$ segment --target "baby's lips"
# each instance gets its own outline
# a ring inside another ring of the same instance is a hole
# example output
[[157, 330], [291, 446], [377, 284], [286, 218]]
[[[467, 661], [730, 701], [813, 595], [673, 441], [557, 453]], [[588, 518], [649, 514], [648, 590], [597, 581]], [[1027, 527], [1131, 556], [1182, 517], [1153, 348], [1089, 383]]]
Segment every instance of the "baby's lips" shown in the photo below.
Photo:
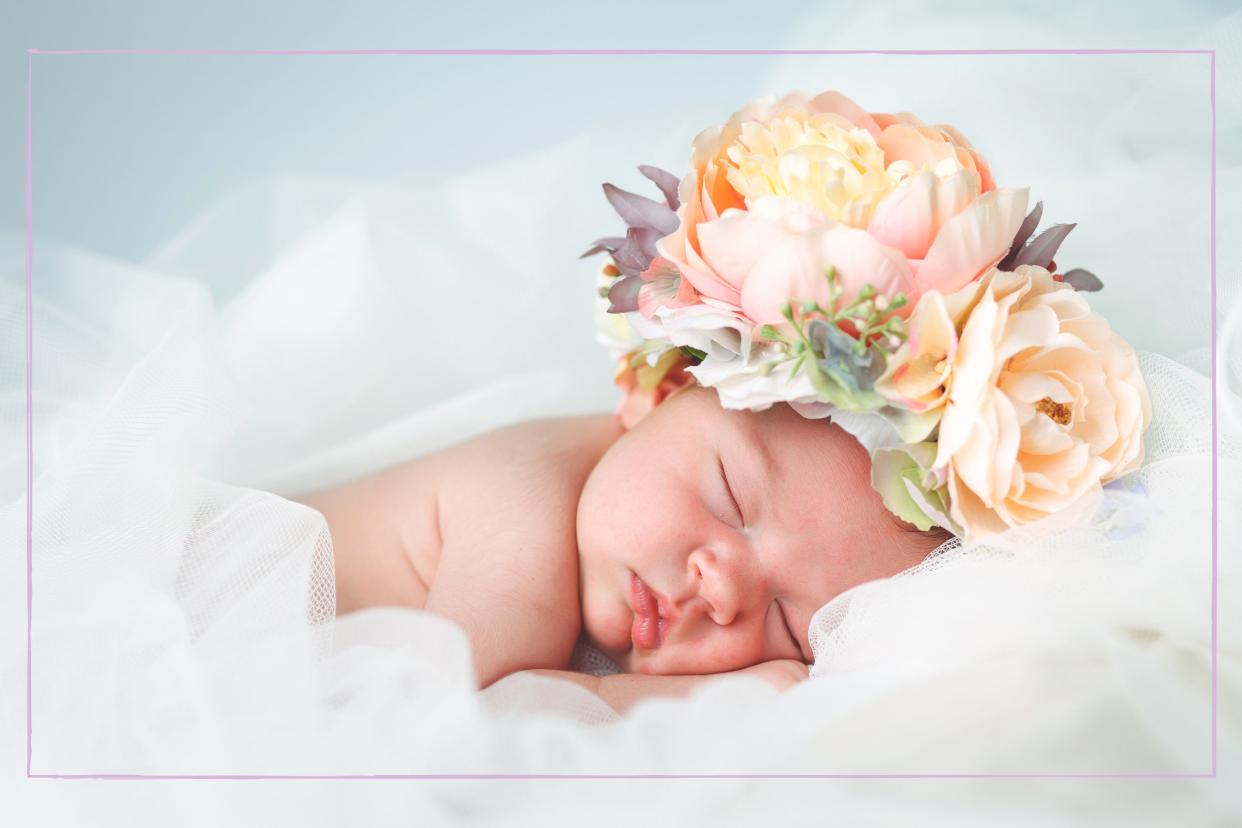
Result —
[[634, 615], [631, 628], [631, 639], [636, 648], [644, 650], [653, 650], [659, 647], [662, 636], [662, 627], [657, 594], [635, 573], [631, 574], [631, 602]]
[[632, 638], [635, 644], [643, 649], [655, 649], [663, 643], [669, 630], [681, 615], [675, 603], [665, 595], [648, 584], [636, 573], [631, 574], [631, 597], [634, 619], [632, 630]]

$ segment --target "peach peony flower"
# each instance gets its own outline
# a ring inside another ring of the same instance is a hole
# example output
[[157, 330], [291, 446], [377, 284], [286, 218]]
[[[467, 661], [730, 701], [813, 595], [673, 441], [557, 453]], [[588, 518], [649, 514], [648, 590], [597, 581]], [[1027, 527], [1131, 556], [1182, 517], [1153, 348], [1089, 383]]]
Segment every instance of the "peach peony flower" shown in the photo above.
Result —
[[[803, 287], [812, 267], [821, 267], [814, 280], [818, 286], [824, 264], [834, 264], [842, 273], [850, 268], [827, 257], [843, 249], [853, 263], [905, 260], [895, 267], [912, 299], [927, 290], [954, 291], [969, 283], [1005, 254], [1025, 213], [1027, 190], [996, 189], [989, 166], [952, 126], [929, 127], [910, 114], [868, 114], [843, 94], [829, 91], [810, 99], [800, 92], [755, 101], [738, 110], [724, 125], [707, 128], [693, 140], [692, 170], [679, 183], [678, 229], [656, 242], [660, 255], [672, 262], [700, 295], [746, 313], [754, 322], [773, 322], [772, 309], [790, 298], [812, 298], [792, 293], [773, 299], [788, 287]], [[824, 231], [833, 228], [866, 230], [871, 239], [832, 243], [824, 250]], [[773, 222], [770, 209], [754, 227], [747, 226], [750, 215], [777, 197], [783, 219]], [[793, 263], [803, 274], [769, 285], [766, 280]]]
[[995, 183], [989, 166], [983, 157], [956, 128], [947, 124], [928, 126], [911, 113], [903, 112], [895, 114], [873, 113], [872, 118], [882, 131], [878, 141], [890, 162], [900, 160], [915, 166], [936, 167], [950, 160], [959, 168], [972, 170], [978, 174], [983, 192], [995, 189]]
[[941, 419], [950, 383], [950, 374], [957, 351], [957, 330], [943, 296], [933, 290], [922, 297], [911, 316], [908, 338], [889, 359], [884, 372], [875, 383], [875, 391], [897, 405], [891, 418], [902, 440], [908, 443], [915, 443], [925, 440]]
[[[1089, 507], [1102, 484], [1139, 467], [1143, 454], [1142, 434], [1152, 418], [1148, 394], [1132, 348], [1103, 319], [1091, 312], [1083, 295], [1054, 279], [1045, 268], [1023, 265], [1011, 273], [994, 269], [956, 296], [943, 297], [928, 293], [921, 301], [908, 343], [896, 353], [876, 388], [891, 398], [943, 411], [929, 475], [947, 491], [952, 519], [969, 539], [982, 538], [1056, 514], [1066, 521], [1075, 521]], [[960, 322], [949, 336], [944, 325], [956, 317]]]
[[841, 224], [829, 224], [819, 220], [814, 208], [785, 196], [771, 196], [757, 199], [750, 211], [728, 209], [720, 219], [700, 226], [700, 241], [706, 256], [716, 264], [718, 274], [740, 287], [734, 303], [755, 324], [782, 322], [782, 305], [791, 300], [813, 299], [826, 307], [830, 303], [828, 282], [824, 274], [829, 265], [835, 266], [847, 303], [868, 283], [888, 298], [900, 292], [909, 296], [916, 290], [911, 267], [901, 252], [881, 244], [865, 231]]

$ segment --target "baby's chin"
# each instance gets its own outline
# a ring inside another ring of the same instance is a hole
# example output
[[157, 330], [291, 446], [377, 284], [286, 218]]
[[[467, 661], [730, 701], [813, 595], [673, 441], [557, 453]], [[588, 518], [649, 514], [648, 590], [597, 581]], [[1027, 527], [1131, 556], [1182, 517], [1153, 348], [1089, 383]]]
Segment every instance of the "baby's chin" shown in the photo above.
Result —
[[584, 625], [584, 634], [588, 641], [611, 660], [625, 673], [640, 673], [652, 675], [675, 674], [679, 671], [663, 664], [669, 661], [659, 650], [650, 652], [637, 649], [633, 646], [628, 626], [623, 631], [613, 630], [611, 635], [601, 634], [589, 625]]
[[618, 597], [589, 591], [582, 598], [583, 625], [582, 632], [587, 641], [616, 664], [623, 672], [653, 675], [697, 675], [734, 669], [741, 665], [724, 665], [721, 670], [710, 669], [711, 665], [695, 663], [701, 660], [675, 642], [670, 642], [654, 650], [644, 650], [634, 647], [632, 636], [633, 613], [626, 602]]
[[700, 659], [681, 649], [675, 642], [650, 651], [635, 648], [631, 636], [632, 617], [626, 605], [622, 605], [623, 613], [603, 614], [590, 612], [592, 605], [587, 603], [584, 607], [584, 620], [582, 632], [588, 642], [612, 661], [625, 673], [638, 673], [650, 675], [702, 675], [710, 673], [725, 672], [747, 666], [738, 664], [716, 665], [698, 663]]
[[592, 605], [586, 604], [583, 608], [583, 619], [582, 634], [591, 645], [604, 654], [626, 672], [630, 672], [629, 661], [632, 651], [632, 642], [630, 636], [630, 628], [614, 612], [601, 616], [596, 612], [592, 612]]
[[677, 665], [676, 660], [658, 652], [650, 653], [644, 653], [637, 651], [632, 651], [628, 655], [626, 672], [639, 673], [649, 675], [696, 675], [696, 671]]
[[702, 675], [709, 672], [718, 672], [713, 670], [702, 670], [675, 650], [662, 648], [652, 651], [645, 651], [631, 648], [617, 662], [625, 672], [652, 675]]
[[652, 675], [662, 674], [653, 662], [652, 653], [645, 653], [634, 648], [630, 648], [610, 656], [622, 671], [626, 673], [640, 673]]

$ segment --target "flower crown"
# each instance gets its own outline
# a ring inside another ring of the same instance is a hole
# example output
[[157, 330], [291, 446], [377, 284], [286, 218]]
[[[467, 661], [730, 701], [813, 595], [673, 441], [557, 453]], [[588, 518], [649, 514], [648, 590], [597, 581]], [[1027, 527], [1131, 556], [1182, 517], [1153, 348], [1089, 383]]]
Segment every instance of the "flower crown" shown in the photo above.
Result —
[[695, 383], [716, 389], [725, 408], [760, 410], [784, 401], [806, 417], [832, 417], [872, 453], [872, 482], [890, 511], [922, 531], [937, 525], [969, 541], [1042, 520], [1059, 525], [1083, 518], [1103, 484], [1139, 467], [1152, 410], [1133, 349], [1091, 310], [1082, 293], [1102, 288], [1100, 280], [1082, 268], [1059, 273], [1052, 257], [1075, 224], [1056, 224], [1035, 235], [1043, 202], [1026, 214], [1028, 189], [998, 188], [983, 156], [951, 125], [928, 126], [910, 113], [867, 113], [846, 96], [831, 90], [810, 99], [799, 92], [756, 100], [694, 138], [690, 172], [682, 178], [652, 166], [638, 168], [664, 195], [660, 202], [604, 184], [604, 194], [628, 227], [624, 236], [600, 238], [582, 257], [607, 251], [596, 310], [600, 338], [618, 361], [616, 381], [626, 392], [617, 414], [628, 428], [676, 389]]

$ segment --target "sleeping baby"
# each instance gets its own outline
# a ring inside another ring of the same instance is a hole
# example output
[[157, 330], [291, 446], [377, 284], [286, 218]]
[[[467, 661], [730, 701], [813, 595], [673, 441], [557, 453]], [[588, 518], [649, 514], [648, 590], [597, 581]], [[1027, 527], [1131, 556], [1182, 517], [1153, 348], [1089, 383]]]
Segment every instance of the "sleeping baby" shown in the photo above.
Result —
[[[715, 674], [752, 673], [782, 688], [804, 679], [813, 656], [808, 639], [809, 619], [826, 602], [856, 584], [894, 574], [920, 562], [948, 534], [918, 531], [889, 512], [869, 483], [869, 455], [855, 439], [828, 421], [806, 419], [784, 404], [759, 412], [725, 410], [711, 389], [689, 386], [674, 393], [627, 432], [611, 414], [515, 424], [337, 488], [300, 498], [325, 515], [334, 544], [339, 614], [380, 605], [420, 608], [460, 624], [471, 640], [475, 667], [482, 687], [516, 671], [531, 670], [581, 683], [620, 711], [646, 696], [679, 696]], [[599, 677], [567, 670], [580, 634], [617, 663], [624, 673]]]
[[[1133, 350], [1085, 301], [1101, 280], [1080, 267], [1059, 274], [1053, 258], [1073, 223], [1038, 232], [1042, 203], [1026, 213], [1028, 189], [998, 186], [987, 163], [955, 127], [925, 124], [909, 113], [869, 113], [837, 91], [810, 97], [798, 92], [754, 101], [694, 138], [690, 171], [682, 178], [652, 166], [638, 168], [662, 195], [660, 201], [604, 184], [604, 194], [626, 224], [625, 235], [601, 238], [583, 256], [606, 252], [597, 306], [600, 338], [612, 351], [625, 397], [615, 417], [605, 415], [518, 424], [304, 500], [325, 514], [335, 545], [339, 613], [381, 604], [421, 608], [454, 621], [468, 633], [482, 686], [521, 670], [558, 675], [592, 689], [619, 711], [648, 695], [681, 695], [717, 674], [744, 672], [785, 688], [808, 676], [810, 617], [851, 587], [911, 568], [951, 535], [969, 545], [1021, 527], [1064, 526], [1087, 517], [1103, 485], [1140, 467], [1152, 407]], [[624, 670], [604, 678], [567, 670], [580, 635]]]

